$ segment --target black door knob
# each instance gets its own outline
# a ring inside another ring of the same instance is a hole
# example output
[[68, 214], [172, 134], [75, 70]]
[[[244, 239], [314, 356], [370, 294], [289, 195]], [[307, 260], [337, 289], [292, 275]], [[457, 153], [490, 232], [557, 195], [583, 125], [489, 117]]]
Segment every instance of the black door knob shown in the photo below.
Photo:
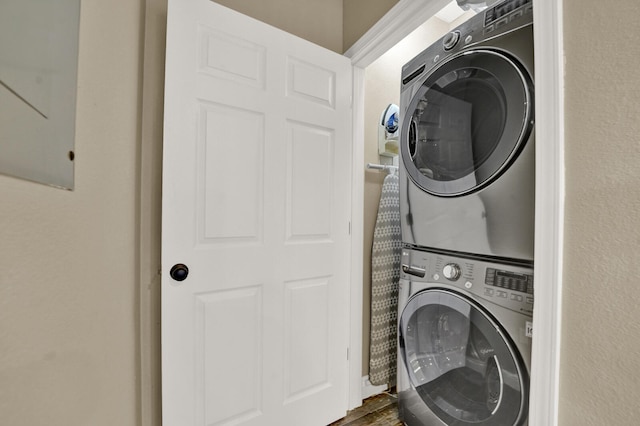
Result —
[[189, 271], [189, 270], [187, 266], [183, 264], [177, 264], [172, 267], [170, 271], [170, 275], [174, 280], [178, 281], [182, 281], [186, 279], [188, 275]]

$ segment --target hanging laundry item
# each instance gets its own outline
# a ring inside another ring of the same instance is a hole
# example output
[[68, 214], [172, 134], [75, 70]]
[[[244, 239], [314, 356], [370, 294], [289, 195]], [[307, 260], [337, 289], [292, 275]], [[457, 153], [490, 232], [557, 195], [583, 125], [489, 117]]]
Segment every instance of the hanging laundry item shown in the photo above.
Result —
[[400, 215], [399, 208], [399, 177], [395, 174], [389, 174], [384, 179], [373, 238], [372, 255], [371, 321], [370, 346], [369, 380], [374, 385], [385, 385], [394, 386], [396, 381], [397, 337], [397, 316], [398, 284], [400, 275], [401, 241]]

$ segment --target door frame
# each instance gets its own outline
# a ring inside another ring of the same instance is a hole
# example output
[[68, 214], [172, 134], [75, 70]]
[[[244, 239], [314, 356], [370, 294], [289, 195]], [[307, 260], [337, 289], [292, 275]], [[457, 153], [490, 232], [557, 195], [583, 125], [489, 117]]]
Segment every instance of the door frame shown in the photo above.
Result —
[[[547, 144], [538, 143], [536, 149], [536, 200], [535, 271], [536, 283], [547, 283], [536, 287], [536, 297], [532, 361], [537, 374], [531, 379], [530, 425], [557, 426], [558, 420], [562, 276], [564, 201], [564, 120], [562, 0], [534, 0], [534, 41], [536, 45], [536, 133], [539, 141], [546, 140]], [[140, 405], [139, 423], [144, 426], [158, 425], [161, 411], [160, 397], [160, 340], [159, 336], [160, 308], [160, 225], [162, 126], [162, 90], [164, 82], [164, 40], [166, 28], [166, 0], [145, 0], [145, 13], [142, 106], [139, 184], [138, 233], [139, 294], [140, 300], [139, 332], [140, 344], [139, 352], [141, 375], [139, 382]], [[362, 325], [363, 275], [362, 271], [363, 249], [364, 149], [364, 69], [417, 27], [437, 13], [448, 0], [400, 0], [391, 10], [345, 53], [354, 66], [353, 106], [352, 247], [350, 344], [349, 363], [349, 409], [362, 404]]]
[[[538, 141], [536, 148], [535, 263], [536, 301], [534, 306], [532, 364], [530, 391], [529, 424], [558, 426], [558, 414], [561, 323], [564, 208], [564, 136], [563, 43], [562, 0], [533, 0], [535, 57], [536, 107], [536, 133]], [[362, 327], [362, 269], [363, 248], [361, 243], [363, 223], [364, 171], [364, 69], [406, 36], [448, 4], [449, 0], [401, 0], [344, 54], [352, 60], [354, 68], [354, 130], [352, 222], [354, 230], [352, 248], [350, 394], [349, 407], [356, 407], [362, 403], [361, 383]]]

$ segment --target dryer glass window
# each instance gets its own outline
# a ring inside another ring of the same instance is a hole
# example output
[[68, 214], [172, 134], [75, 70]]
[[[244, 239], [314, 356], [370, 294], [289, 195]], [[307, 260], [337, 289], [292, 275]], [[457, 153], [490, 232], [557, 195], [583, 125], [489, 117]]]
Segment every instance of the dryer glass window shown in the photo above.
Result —
[[421, 187], [431, 193], [444, 196], [458, 195], [476, 190], [498, 175], [515, 155], [530, 133], [532, 109], [530, 89], [531, 85], [526, 73], [510, 58], [501, 53], [487, 50], [479, 50], [464, 53], [454, 57], [439, 67], [428, 76], [410, 103], [403, 125], [403, 158], [410, 176]]
[[444, 290], [433, 290], [420, 292], [410, 300], [402, 313], [400, 322], [401, 356], [408, 372], [410, 380], [423, 401], [447, 424], [505, 425], [518, 424], [526, 415], [526, 400], [524, 391], [527, 380], [519, 358], [505, 334], [500, 332], [500, 326], [476, 304], [463, 296]]

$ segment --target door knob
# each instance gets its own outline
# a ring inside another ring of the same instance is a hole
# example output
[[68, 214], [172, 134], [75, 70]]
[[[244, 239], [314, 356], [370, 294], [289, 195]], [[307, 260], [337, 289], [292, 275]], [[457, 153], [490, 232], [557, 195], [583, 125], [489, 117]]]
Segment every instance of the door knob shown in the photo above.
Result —
[[188, 267], [186, 265], [182, 264], [176, 264], [171, 268], [170, 272], [170, 276], [175, 280], [178, 281], [182, 281], [186, 279], [188, 275], [189, 271]]

